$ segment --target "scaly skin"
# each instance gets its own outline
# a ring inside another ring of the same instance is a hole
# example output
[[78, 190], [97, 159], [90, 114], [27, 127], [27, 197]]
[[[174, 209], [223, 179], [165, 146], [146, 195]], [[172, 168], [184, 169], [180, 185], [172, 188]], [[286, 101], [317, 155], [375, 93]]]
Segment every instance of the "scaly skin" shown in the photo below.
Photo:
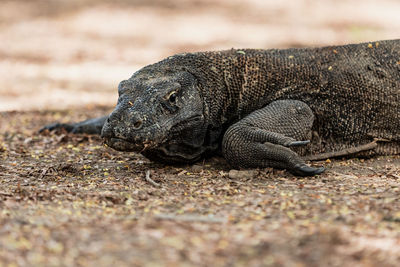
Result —
[[[306, 166], [302, 156], [349, 150], [379, 140], [374, 148], [357, 153], [364, 156], [400, 154], [400, 39], [351, 45], [316, 48], [273, 50], [255, 50], [251, 49], [193, 53], [175, 55], [155, 64], [145, 67], [134, 74], [129, 80], [121, 82], [119, 89], [119, 104], [106, 121], [104, 117], [86, 124], [103, 124], [102, 135], [110, 146], [120, 150], [137, 151], [154, 160], [168, 162], [193, 162], [222, 149], [225, 157], [234, 167], [269, 167], [286, 168], [297, 175], [314, 175], [324, 170]], [[279, 133], [282, 139], [271, 138], [271, 134], [263, 134], [263, 138], [253, 138], [248, 129], [254, 126], [261, 132]], [[312, 116], [302, 114], [292, 115], [291, 110], [293, 105], [309, 110]], [[86, 125], [81, 123], [68, 125], [76, 132], [85, 132]], [[246, 149], [250, 147], [262, 147], [258, 150]], [[251, 158], [251, 164], [247, 164], [245, 158]], [[239, 143], [228, 141], [239, 139]], [[295, 116], [296, 123], [290, 123]], [[301, 142], [309, 139], [311, 143]]]

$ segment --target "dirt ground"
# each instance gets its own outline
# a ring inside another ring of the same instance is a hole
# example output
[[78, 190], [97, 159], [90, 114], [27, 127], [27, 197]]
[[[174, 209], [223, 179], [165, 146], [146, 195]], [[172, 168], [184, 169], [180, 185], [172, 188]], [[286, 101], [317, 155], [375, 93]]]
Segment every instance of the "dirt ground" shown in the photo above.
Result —
[[97, 136], [72, 135], [61, 132], [38, 134], [40, 127], [54, 121], [77, 121], [106, 114], [111, 111], [117, 96], [116, 87], [119, 81], [128, 77], [140, 67], [177, 52], [248, 47], [262, 48], [334, 44], [400, 38], [400, 2], [393, 0], [314, 1], [310, 0], [289, 1], [233, 0], [117, 1], [5, 0], [0, 2], [0, 135], [0, 266], [335, 266], [400, 266], [400, 156], [365, 159], [340, 159], [312, 163], [327, 166], [327, 171], [321, 175], [309, 178], [297, 178], [285, 171], [265, 169], [234, 173], [222, 158], [215, 157], [193, 165], [171, 166], [156, 164], [137, 154], [118, 152], [104, 146]]
[[[53, 112], [1, 112], [0, 160], [0, 261], [7, 266], [107, 266], [203, 266], [259, 266], [263, 265], [290, 266], [397, 266], [400, 261], [400, 157], [387, 157], [365, 160], [353, 159], [314, 163], [318, 165], [324, 164], [328, 169], [325, 174], [309, 178], [297, 178], [284, 171], [265, 169], [234, 176], [222, 158], [213, 158], [192, 166], [168, 166], [151, 163], [140, 155], [120, 152], [104, 147], [98, 137], [81, 135], [55, 134], [37, 135], [36, 131], [45, 123], [62, 117], [71, 120], [79, 120], [85, 115], [96, 116], [108, 109], [100, 107]], [[146, 171], [152, 180], [146, 180]]]

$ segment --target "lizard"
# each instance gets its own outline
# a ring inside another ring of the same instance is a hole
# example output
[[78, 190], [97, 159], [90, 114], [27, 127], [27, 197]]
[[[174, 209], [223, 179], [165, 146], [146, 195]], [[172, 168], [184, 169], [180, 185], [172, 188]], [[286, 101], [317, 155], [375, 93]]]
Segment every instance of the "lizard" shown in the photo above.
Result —
[[295, 175], [310, 176], [322, 173], [326, 168], [307, 165], [306, 160], [319, 160], [337, 156], [360, 156], [391, 155], [400, 154], [400, 40], [386, 40], [374, 42], [320, 47], [279, 49], [234, 49], [219, 51], [184, 53], [174, 55], [136, 71], [130, 78], [118, 84], [118, 103], [110, 115], [75, 123], [54, 123], [43, 127], [40, 131], [64, 128], [70, 132], [79, 133], [100, 134], [108, 146], [117, 150], [138, 152], [153, 161], [169, 163], [192, 163], [206, 157], [221, 153], [233, 168], [259, 168], [270, 167], [288, 170]]

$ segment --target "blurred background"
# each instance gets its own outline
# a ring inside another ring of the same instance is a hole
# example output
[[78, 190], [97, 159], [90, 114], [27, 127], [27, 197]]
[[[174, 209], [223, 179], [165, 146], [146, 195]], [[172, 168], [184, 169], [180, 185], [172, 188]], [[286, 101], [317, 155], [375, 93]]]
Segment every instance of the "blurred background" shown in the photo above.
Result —
[[89, 107], [97, 105], [114, 106], [117, 98], [117, 86], [120, 80], [127, 79], [138, 69], [173, 54], [183, 52], [238, 48], [281, 48], [340, 44], [400, 38], [400, 1], [394, 0], [201, 0], [0, 0], [0, 110], [65, 109], [81, 106]]

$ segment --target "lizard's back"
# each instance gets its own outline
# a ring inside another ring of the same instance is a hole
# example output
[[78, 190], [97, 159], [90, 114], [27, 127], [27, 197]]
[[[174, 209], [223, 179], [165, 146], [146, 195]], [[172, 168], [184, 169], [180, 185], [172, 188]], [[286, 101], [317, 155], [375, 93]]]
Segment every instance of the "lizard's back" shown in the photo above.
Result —
[[222, 102], [218, 118], [224, 118], [228, 124], [241, 119], [253, 111], [261, 108], [276, 100], [285, 99], [301, 100], [311, 107], [316, 119], [312, 130], [314, 134], [311, 145], [299, 153], [304, 154], [312, 154], [338, 150], [371, 142], [375, 138], [390, 141], [381, 144], [373, 153], [384, 154], [395, 154], [400, 153], [400, 40], [394, 40], [353, 45], [318, 48], [275, 50], [234, 50], [206, 54], [210, 59], [208, 68], [220, 70], [224, 81], [225, 88], [217, 91], [209, 86], [204, 88], [214, 91], [206, 93], [213, 95], [215, 99]]

